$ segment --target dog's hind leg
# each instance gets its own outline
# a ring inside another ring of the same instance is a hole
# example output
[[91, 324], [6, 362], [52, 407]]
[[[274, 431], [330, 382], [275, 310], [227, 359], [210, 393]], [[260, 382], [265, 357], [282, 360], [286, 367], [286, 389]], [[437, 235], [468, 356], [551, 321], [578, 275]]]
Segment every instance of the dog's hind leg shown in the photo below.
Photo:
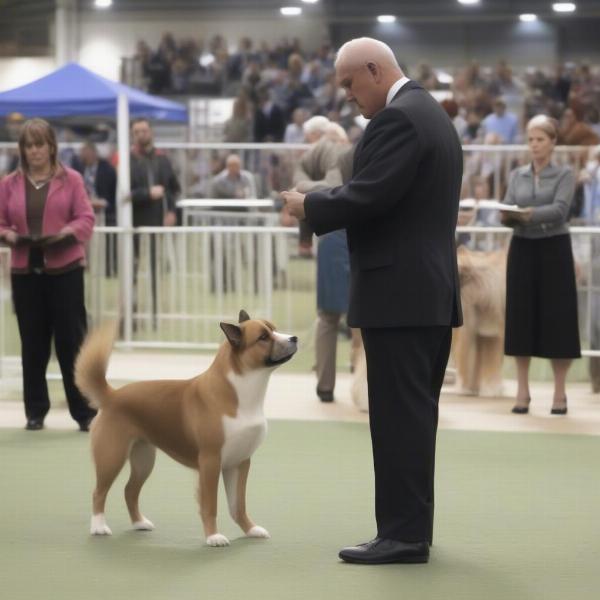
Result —
[[154, 525], [150, 520], [143, 516], [139, 509], [139, 497], [142, 486], [151, 473], [155, 462], [156, 448], [151, 444], [144, 440], [136, 440], [132, 445], [130, 450], [129, 457], [131, 468], [131, 472], [130, 477], [125, 487], [125, 498], [134, 530], [149, 531], [154, 529]]
[[230, 513], [235, 522], [238, 524], [248, 537], [269, 538], [270, 536], [267, 530], [260, 526], [254, 524], [246, 512], [246, 487], [250, 464], [250, 458], [241, 463], [238, 467], [223, 470], [223, 477], [228, 503]]
[[111, 535], [112, 533], [106, 522], [104, 513], [106, 498], [109, 490], [122, 468], [127, 458], [129, 441], [126, 437], [119, 437], [109, 430], [109, 435], [105, 435], [104, 421], [100, 420], [92, 430], [92, 452], [96, 468], [96, 486], [93, 493], [93, 514], [91, 520], [91, 535]]

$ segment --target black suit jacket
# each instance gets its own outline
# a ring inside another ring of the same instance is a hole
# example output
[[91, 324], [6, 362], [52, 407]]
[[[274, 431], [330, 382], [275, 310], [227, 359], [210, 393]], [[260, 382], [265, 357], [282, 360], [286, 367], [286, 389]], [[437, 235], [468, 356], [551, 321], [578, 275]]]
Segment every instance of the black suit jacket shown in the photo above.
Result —
[[[164, 216], [167, 211], [176, 212], [176, 198], [180, 192], [180, 186], [170, 161], [168, 157], [159, 150], [153, 149], [150, 155], [143, 157], [135, 150], [131, 155], [130, 167], [131, 177], [131, 197], [133, 205], [133, 226], [162, 226]], [[162, 201], [152, 200], [149, 189], [154, 185], [162, 185], [165, 190], [165, 196]]]
[[96, 172], [96, 176], [94, 184], [96, 196], [107, 201], [108, 204], [105, 210], [106, 225], [112, 225], [116, 224], [116, 195], [117, 177], [115, 168], [105, 159], [99, 159]]
[[390, 104], [375, 115], [368, 125], [355, 153], [352, 179], [344, 186], [308, 194], [305, 199], [306, 219], [318, 235], [341, 228], [347, 229], [351, 268], [350, 303], [347, 324], [357, 327], [459, 326], [462, 322], [455, 239], [455, 232], [462, 175], [462, 149], [453, 124], [435, 99], [419, 85], [411, 81], [404, 85]]
[[284, 136], [286, 125], [286, 121], [282, 110], [277, 104], [273, 103], [269, 115], [265, 115], [261, 107], [257, 107], [254, 113], [254, 123], [253, 127], [254, 133], [254, 142], [281, 142]]

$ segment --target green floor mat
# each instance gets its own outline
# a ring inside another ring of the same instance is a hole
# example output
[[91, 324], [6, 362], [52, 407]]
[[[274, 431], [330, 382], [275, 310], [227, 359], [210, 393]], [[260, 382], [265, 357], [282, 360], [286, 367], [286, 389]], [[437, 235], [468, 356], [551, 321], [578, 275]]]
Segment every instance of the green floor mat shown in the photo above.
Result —
[[429, 565], [367, 567], [340, 563], [336, 554], [341, 546], [368, 540], [374, 533], [369, 429], [362, 424], [272, 421], [267, 439], [254, 458], [250, 476], [248, 504], [251, 517], [270, 531], [272, 540], [245, 540], [228, 515], [223, 492], [220, 498], [220, 530], [233, 541], [229, 548], [206, 548], [195, 503], [195, 474], [162, 455], [142, 493], [142, 510], [158, 527], [151, 533], [131, 532], [123, 499], [124, 472], [111, 491], [106, 514], [113, 537], [89, 537], [90, 498], [93, 480], [87, 435], [77, 432], [0, 430], [0, 597], [8, 599], [209, 600], [365, 599], [522, 600], [597, 599], [600, 588], [600, 437], [442, 431], [438, 441], [436, 535]]

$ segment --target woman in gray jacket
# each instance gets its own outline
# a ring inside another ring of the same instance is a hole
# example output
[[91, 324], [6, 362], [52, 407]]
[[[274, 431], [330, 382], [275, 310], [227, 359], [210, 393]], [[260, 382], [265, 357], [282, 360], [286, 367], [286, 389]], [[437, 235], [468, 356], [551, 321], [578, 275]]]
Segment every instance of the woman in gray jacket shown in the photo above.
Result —
[[530, 396], [528, 375], [531, 356], [550, 358], [554, 375], [554, 394], [551, 414], [565, 415], [567, 411], [565, 381], [572, 359], [581, 357], [577, 310], [577, 298], [574, 263], [567, 221], [575, 187], [575, 176], [570, 167], [554, 165], [551, 160], [557, 137], [557, 127], [553, 120], [542, 114], [531, 119], [527, 126], [527, 138], [532, 160], [530, 164], [518, 168], [512, 171], [504, 203], [521, 207], [522, 212], [502, 211], [502, 223], [514, 228], [508, 256], [505, 346], [505, 354], [516, 357], [518, 387], [516, 403], [511, 412], [523, 415], [529, 411]]

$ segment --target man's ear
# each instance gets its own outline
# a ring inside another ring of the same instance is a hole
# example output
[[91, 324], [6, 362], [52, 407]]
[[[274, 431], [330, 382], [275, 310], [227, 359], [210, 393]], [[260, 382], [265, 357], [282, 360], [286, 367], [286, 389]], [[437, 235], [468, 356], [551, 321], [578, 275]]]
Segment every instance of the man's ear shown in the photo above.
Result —
[[379, 66], [374, 62], [367, 62], [366, 66], [369, 72], [373, 78], [376, 82], [379, 82], [381, 78], [381, 72]]
[[220, 326], [231, 345], [236, 349], [240, 347], [242, 342], [242, 333], [241, 328], [236, 325], [222, 322], [221, 321]]
[[242, 309], [239, 313], [239, 317], [238, 322], [241, 323], [250, 320], [250, 317], [246, 311]]

